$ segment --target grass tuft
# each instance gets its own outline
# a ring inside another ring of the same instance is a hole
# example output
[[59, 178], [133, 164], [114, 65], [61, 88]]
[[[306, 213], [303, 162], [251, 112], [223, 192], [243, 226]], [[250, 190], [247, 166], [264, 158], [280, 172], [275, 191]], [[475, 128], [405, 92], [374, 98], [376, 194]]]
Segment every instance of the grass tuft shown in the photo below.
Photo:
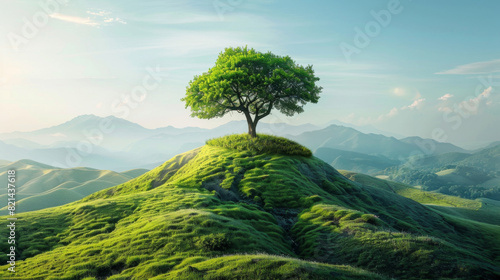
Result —
[[256, 138], [252, 138], [247, 134], [236, 134], [222, 137], [208, 140], [206, 145], [214, 146], [241, 151], [249, 151], [254, 154], [276, 154], [294, 156], [312, 157], [312, 153], [309, 149], [297, 143], [286, 138], [263, 134], [258, 134]]

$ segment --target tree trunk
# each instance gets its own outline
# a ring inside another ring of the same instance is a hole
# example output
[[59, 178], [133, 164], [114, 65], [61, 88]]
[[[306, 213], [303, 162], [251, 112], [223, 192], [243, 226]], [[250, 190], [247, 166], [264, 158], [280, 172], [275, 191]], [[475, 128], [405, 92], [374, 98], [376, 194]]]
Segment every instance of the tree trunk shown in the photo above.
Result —
[[252, 122], [248, 124], [249, 131], [248, 132], [251, 137], [252, 138], [253, 138], [257, 137], [256, 130], [256, 124]]
[[249, 112], [244, 112], [247, 120], [248, 126], [248, 134], [249, 134], [251, 138], [253, 138], [257, 137], [256, 130], [257, 121], [253, 121]]

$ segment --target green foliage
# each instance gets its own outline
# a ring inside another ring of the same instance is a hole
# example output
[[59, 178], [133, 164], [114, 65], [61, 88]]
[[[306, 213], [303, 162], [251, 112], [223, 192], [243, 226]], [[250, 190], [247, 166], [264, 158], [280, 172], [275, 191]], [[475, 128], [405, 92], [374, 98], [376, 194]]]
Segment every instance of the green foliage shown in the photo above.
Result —
[[212, 251], [223, 251], [228, 250], [231, 246], [231, 242], [229, 238], [227, 238], [225, 234], [221, 233], [216, 233], [218, 234], [211, 234], [204, 236], [200, 237], [198, 244], [204, 249]]
[[298, 65], [288, 56], [283, 57], [270, 53], [261, 53], [252, 49], [238, 47], [236, 48], [226, 48], [224, 52], [220, 54], [214, 66], [205, 73], [199, 76], [195, 76], [187, 88], [186, 95], [182, 100], [191, 108], [192, 116], [207, 119], [223, 116], [229, 112], [236, 111], [244, 114], [249, 124], [249, 134], [255, 138], [255, 128], [259, 120], [269, 115], [273, 107], [288, 116], [303, 112], [303, 106], [308, 102], [317, 103], [322, 88], [314, 84], [320, 79], [314, 76], [314, 72], [311, 65], [305, 67]]
[[[324, 205], [318, 204], [301, 214], [292, 231], [299, 243], [300, 255], [306, 258], [314, 257], [324, 262], [335, 262], [346, 263], [388, 275], [387, 276], [408, 279], [427, 279], [454, 278], [481, 279], [485, 276], [475, 276], [476, 269], [469, 265], [457, 263], [457, 259], [478, 264], [482, 261], [469, 253], [460, 250], [453, 245], [443, 240], [429, 236], [394, 231], [384, 226], [377, 217], [332, 205]], [[415, 274], [418, 266], [418, 274]], [[412, 270], [415, 273], [407, 273]]]
[[236, 255], [219, 257], [205, 260], [189, 265], [186, 264], [177, 266], [171, 272], [164, 276], [163, 275], [152, 279], [209, 279], [213, 280], [220, 279], [233, 279], [250, 280], [259, 279], [263, 280], [282, 279], [316, 279], [320, 280], [341, 279], [363, 279], [370, 280], [385, 279], [382, 276], [359, 269], [347, 266], [326, 264], [301, 260], [292, 258], [262, 254], [256, 255]]
[[241, 134], [237, 135], [231, 135], [208, 140], [206, 143], [207, 145], [214, 146], [241, 151], [249, 151], [255, 154], [277, 154], [295, 156], [311, 157], [312, 155], [310, 150], [295, 142], [282, 137], [278, 137], [270, 135], [260, 134], [256, 138], [252, 138], [247, 134]]

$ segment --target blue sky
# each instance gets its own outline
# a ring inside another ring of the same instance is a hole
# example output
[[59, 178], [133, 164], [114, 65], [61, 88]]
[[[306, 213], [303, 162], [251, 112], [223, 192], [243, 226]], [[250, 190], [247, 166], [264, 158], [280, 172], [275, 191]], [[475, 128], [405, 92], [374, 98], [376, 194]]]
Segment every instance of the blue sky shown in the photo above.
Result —
[[260, 51], [290, 56], [299, 64], [312, 64], [323, 88], [319, 104], [306, 105], [304, 113], [288, 118], [276, 113], [264, 120], [268, 122], [309, 123], [323, 125], [335, 119], [359, 125], [368, 125], [403, 135], [414, 135], [466, 145], [474, 145], [500, 139], [497, 123], [500, 119], [500, 22], [498, 18], [500, 2], [496, 1], [319, 1], [231, 0], [201, 1], [90, 1], [70, 0], [14, 1], [2, 0], [0, 15], [0, 106], [1, 132], [34, 130], [63, 122], [82, 114], [116, 115], [150, 128], [171, 125], [178, 127], [189, 126], [212, 127], [241, 117], [236, 114], [220, 119], [200, 120], [191, 117], [181, 101], [188, 83], [193, 77], [212, 67], [218, 55], [224, 48], [247, 45]]

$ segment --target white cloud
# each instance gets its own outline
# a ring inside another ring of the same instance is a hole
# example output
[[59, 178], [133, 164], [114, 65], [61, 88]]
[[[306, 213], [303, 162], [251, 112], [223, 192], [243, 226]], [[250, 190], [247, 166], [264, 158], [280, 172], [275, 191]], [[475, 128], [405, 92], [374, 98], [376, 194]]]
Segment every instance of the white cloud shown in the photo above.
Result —
[[470, 98], [459, 103], [455, 105], [455, 108], [457, 108], [469, 114], [476, 114], [479, 112], [480, 106], [484, 104], [488, 105], [492, 105], [491, 100], [489, 100], [492, 91], [492, 87], [490, 87], [486, 89], [480, 94], [475, 97]]
[[99, 23], [94, 21], [89, 18], [86, 18], [75, 16], [66, 15], [58, 13], [54, 13], [49, 15], [52, 18], [58, 19], [64, 21], [78, 24], [87, 25], [97, 27], [101, 24]]
[[116, 22], [123, 24], [127, 24], [128, 23], [120, 18], [105, 18], [104, 21], [105, 23], [109, 23]]
[[87, 11], [88, 14], [96, 16], [101, 16], [101, 17], [103, 16], [108, 15], [111, 13], [107, 11], [102, 10], [100, 11], [95, 12], [93, 11]]
[[400, 109], [402, 110], [409, 109], [411, 110], [416, 109], [420, 109], [422, 106], [425, 100], [425, 98], [421, 98], [419, 99], [415, 99], [413, 103], [407, 106], [404, 106]]
[[117, 22], [115, 23], [127, 24], [126, 21], [118, 17], [108, 17], [111, 13], [107, 11], [102, 10], [97, 12], [91, 11], [87, 11], [87, 14], [91, 15], [93, 18], [87, 17], [83, 17], [67, 15], [56, 13], [49, 15], [52, 18], [58, 19], [64, 21], [79, 24], [91, 26], [95, 27], [99, 27], [107, 24]]
[[444, 95], [437, 99], [440, 100], [445, 101], [451, 98], [452, 97], [454, 96], [452, 95], [448, 93]]
[[389, 117], [392, 117], [398, 114], [399, 110], [398, 109], [394, 107], [395, 108], [392, 108], [390, 112], [385, 116]]
[[500, 72], [500, 59], [472, 63], [458, 66], [452, 69], [438, 72], [434, 74], [448, 74], [457, 75], [480, 74], [484, 74]]

